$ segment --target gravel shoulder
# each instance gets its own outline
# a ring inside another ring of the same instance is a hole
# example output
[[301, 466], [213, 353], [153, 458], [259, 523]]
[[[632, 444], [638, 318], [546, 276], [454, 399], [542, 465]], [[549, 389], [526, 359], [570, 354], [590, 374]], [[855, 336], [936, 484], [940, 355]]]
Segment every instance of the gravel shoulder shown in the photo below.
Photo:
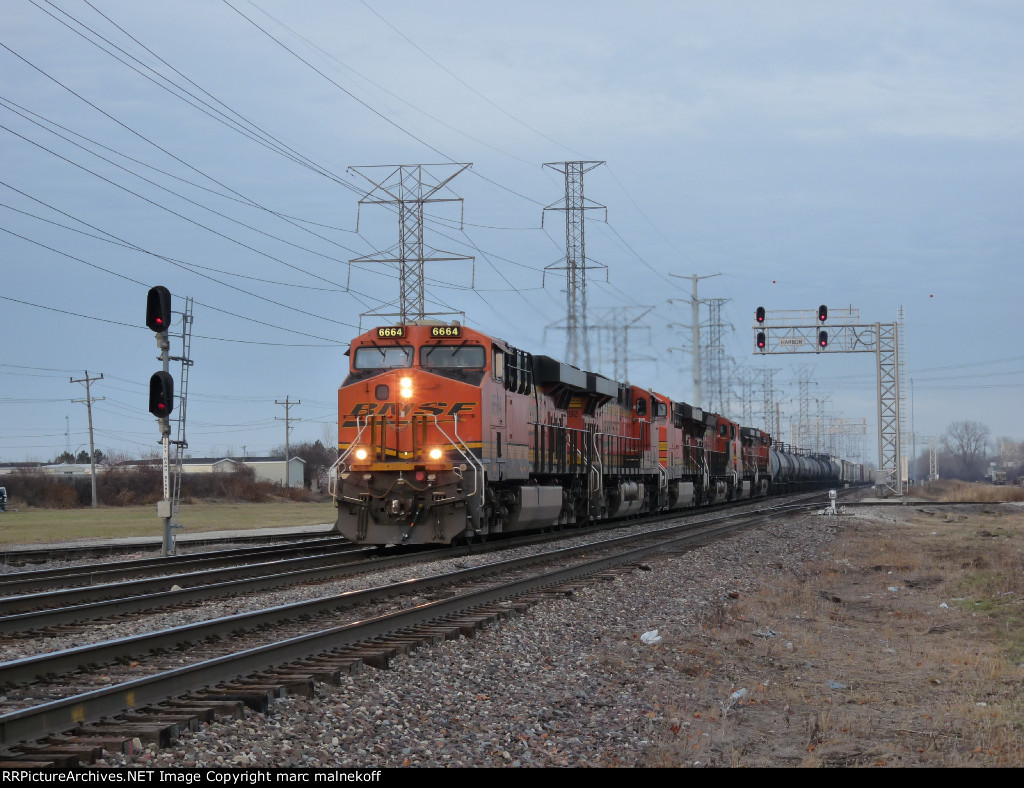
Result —
[[[950, 544], [948, 568], [922, 563], [916, 540], [940, 546], [943, 517], [972, 534], [974, 512], [925, 514], [877, 506], [836, 517], [812, 515], [766, 526], [684, 554], [656, 559], [633, 571], [534, 606], [528, 613], [470, 638], [452, 641], [397, 659], [386, 673], [367, 668], [336, 687], [320, 685], [318, 698], [284, 698], [267, 716], [249, 712], [243, 720], [219, 722], [184, 735], [176, 748], [138, 753], [130, 765], [200, 767], [578, 767], [1021, 766], [1024, 747], [1019, 696], [1024, 672], [1012, 659], [993, 619], [953, 594], [964, 574], [975, 559], [974, 545]], [[1004, 542], [978, 536], [979, 547], [1020, 558], [1024, 513], [1015, 510], [992, 527]], [[656, 630], [659, 641], [647, 644], [642, 636]], [[113, 757], [105, 765], [127, 765]]]

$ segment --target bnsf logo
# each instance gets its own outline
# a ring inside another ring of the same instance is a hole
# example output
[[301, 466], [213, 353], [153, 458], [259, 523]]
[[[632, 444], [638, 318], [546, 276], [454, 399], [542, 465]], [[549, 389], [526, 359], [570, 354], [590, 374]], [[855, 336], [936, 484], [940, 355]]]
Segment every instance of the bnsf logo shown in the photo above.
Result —
[[472, 412], [478, 403], [471, 401], [466, 402], [457, 402], [450, 405], [446, 402], [430, 402], [417, 405], [407, 404], [402, 406], [401, 411], [398, 411], [396, 403], [390, 402], [381, 403], [369, 402], [355, 404], [350, 412], [346, 414], [348, 419], [343, 423], [342, 427], [356, 427], [356, 417], [365, 420], [368, 416], [399, 418], [405, 418], [415, 414], [431, 414], [439, 417], [444, 416], [455, 416], [456, 414]]

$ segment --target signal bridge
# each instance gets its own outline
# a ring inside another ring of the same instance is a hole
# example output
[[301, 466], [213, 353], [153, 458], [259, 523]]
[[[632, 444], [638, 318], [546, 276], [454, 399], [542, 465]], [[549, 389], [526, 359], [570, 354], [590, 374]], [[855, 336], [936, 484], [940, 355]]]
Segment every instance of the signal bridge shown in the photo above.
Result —
[[861, 323], [858, 308], [829, 310], [826, 305], [820, 305], [816, 311], [769, 311], [760, 306], [755, 309], [755, 354], [844, 353], [874, 353], [876, 359], [879, 457], [875, 483], [892, 496], [902, 496], [903, 490], [900, 433], [900, 407], [898, 346], [899, 342], [898, 323]]

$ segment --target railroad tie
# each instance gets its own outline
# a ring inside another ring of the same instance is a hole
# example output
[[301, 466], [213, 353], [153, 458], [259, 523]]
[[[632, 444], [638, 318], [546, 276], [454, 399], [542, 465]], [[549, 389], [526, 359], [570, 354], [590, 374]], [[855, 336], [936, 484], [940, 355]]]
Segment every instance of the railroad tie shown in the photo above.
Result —
[[183, 699], [171, 699], [163, 701], [163, 705], [170, 708], [183, 708], [191, 710], [197, 707], [210, 710], [215, 716], [239, 719], [244, 718], [244, 703], [237, 700], [213, 697], [198, 697], [194, 695], [188, 695]]
[[188, 730], [194, 732], [200, 729], [201, 723], [199, 716], [184, 712], [175, 712], [164, 710], [156, 712], [127, 712], [122, 715], [126, 722], [136, 723], [134, 722], [165, 724], [177, 724], [180, 730]]
[[[214, 721], [218, 715], [218, 711], [211, 705], [202, 706], [195, 704], [188, 704], [184, 702], [167, 700], [163, 705], [143, 707], [138, 713], [156, 715], [168, 713], [173, 714], [185, 714], [196, 718], [200, 725]], [[220, 716], [240, 717], [242, 713], [242, 706], [238, 703], [224, 704], [231, 707]], [[237, 715], [233, 713], [232, 709], [237, 709]]]
[[356, 657], [362, 660], [365, 664], [385, 671], [390, 668], [391, 660], [400, 653], [399, 649], [381, 644], [364, 644], [352, 647], [345, 652], [345, 656]]
[[24, 745], [18, 748], [24, 755], [44, 757], [61, 756], [73, 756], [75, 760], [71, 767], [82, 764], [90, 765], [103, 756], [103, 748], [96, 746], [79, 746], [41, 745]]
[[149, 723], [114, 722], [110, 723], [82, 726], [73, 730], [73, 735], [84, 736], [94, 735], [121, 736], [129, 738], [137, 738], [145, 744], [153, 743], [162, 748], [168, 746], [172, 740], [178, 738], [180, 727], [175, 723], [166, 724], [162, 723]]
[[461, 630], [456, 626], [451, 626], [439, 624], [435, 624], [414, 630], [415, 634], [428, 637], [437, 638], [437, 645], [443, 640], [457, 640], [461, 635]]
[[364, 664], [360, 658], [344, 656], [340, 654], [329, 654], [322, 657], [317, 657], [298, 661], [294, 664], [302, 669], [317, 670], [329, 669], [339, 671], [343, 674], [354, 674], [362, 671]]
[[221, 701], [237, 701], [254, 710], [261, 713], [267, 713], [274, 698], [274, 694], [265, 687], [253, 688], [241, 688], [232, 686], [221, 688], [213, 688], [200, 693], [193, 693], [188, 696], [189, 700], [199, 703]]
[[17, 756], [0, 761], [0, 769], [27, 769], [31, 768], [48, 769], [58, 768], [53, 761], [33, 760], [27, 758], [22, 760]]
[[298, 673], [289, 670], [287, 665], [279, 671], [275, 670], [265, 672], [260, 676], [266, 679], [268, 683], [279, 683], [287, 694], [311, 698], [315, 696], [316, 678], [309, 673]]
[[108, 736], [88, 733], [83, 735], [57, 735], [50, 737], [45, 740], [47, 744], [68, 745], [76, 745], [100, 748], [102, 750], [126, 755], [130, 755], [134, 752], [133, 737], [117, 736]]

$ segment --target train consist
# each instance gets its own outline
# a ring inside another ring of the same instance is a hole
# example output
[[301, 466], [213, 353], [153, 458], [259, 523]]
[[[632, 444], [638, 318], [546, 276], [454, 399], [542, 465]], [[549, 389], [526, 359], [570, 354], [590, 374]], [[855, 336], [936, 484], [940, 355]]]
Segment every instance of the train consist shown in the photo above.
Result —
[[544, 356], [533, 356], [501, 340], [457, 324], [418, 321], [411, 324], [376, 328], [355, 338], [348, 352], [351, 370], [339, 390], [339, 459], [331, 473], [330, 490], [338, 510], [337, 531], [354, 543], [379, 545], [449, 543], [504, 532], [542, 529], [649, 512], [677, 510], [781, 492], [865, 481], [865, 468], [820, 455], [807, 456], [774, 444], [769, 434], [639, 386], [615, 381]]

